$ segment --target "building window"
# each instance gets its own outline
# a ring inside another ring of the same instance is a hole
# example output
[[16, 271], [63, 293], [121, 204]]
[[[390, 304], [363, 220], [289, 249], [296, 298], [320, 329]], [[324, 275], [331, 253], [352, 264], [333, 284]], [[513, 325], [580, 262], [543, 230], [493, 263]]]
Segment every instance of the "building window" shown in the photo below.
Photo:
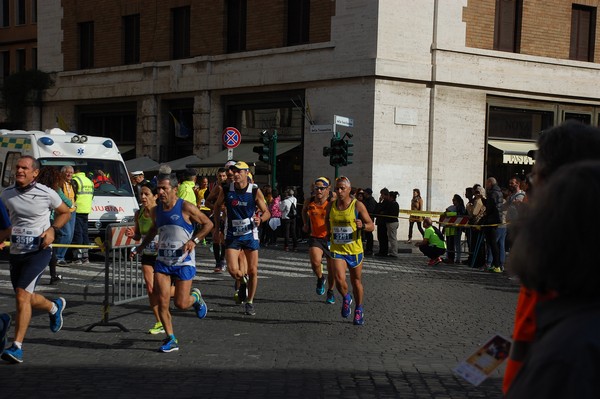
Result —
[[16, 3], [16, 25], [24, 25], [26, 22], [26, 17], [25, 0], [17, 0]]
[[294, 45], [309, 43], [310, 8], [310, 0], [288, 0], [288, 20], [287, 39], [287, 43], [289, 46]]
[[2, 78], [2, 80], [10, 74], [10, 52], [8, 51], [4, 51], [0, 52], [0, 78]]
[[572, 5], [571, 32], [570, 52], [569, 59], [592, 62], [594, 58], [596, 8], [577, 5]]
[[37, 23], [37, 0], [31, 0], [31, 19], [32, 23]]
[[247, 4], [246, 0], [227, 0], [227, 52], [229, 53], [242, 51], [246, 51], [246, 30], [247, 8]]
[[16, 71], [20, 72], [26, 70], [26, 50], [24, 49], [17, 49], [16, 52]]
[[31, 69], [36, 70], [38, 69], [37, 56], [37, 48], [32, 48], [31, 53]]
[[140, 14], [136, 14], [123, 17], [123, 64], [134, 64], [140, 62]]
[[0, 21], [1, 27], [5, 27], [9, 26], [10, 22], [9, 5], [9, 0], [0, 0]]
[[522, 15], [522, 0], [496, 0], [494, 39], [494, 50], [518, 53], [520, 49], [521, 23]]
[[549, 110], [531, 109], [514, 108], [495, 106], [490, 106], [488, 117], [489, 122], [488, 131], [488, 137], [493, 138], [504, 138], [522, 140], [537, 140], [540, 132], [553, 126], [554, 125], [555, 113]]
[[180, 59], [190, 57], [190, 6], [174, 8], [172, 10], [172, 59]]
[[79, 23], [79, 41], [80, 63], [80, 68], [83, 69], [94, 68], [94, 22], [87, 22]]

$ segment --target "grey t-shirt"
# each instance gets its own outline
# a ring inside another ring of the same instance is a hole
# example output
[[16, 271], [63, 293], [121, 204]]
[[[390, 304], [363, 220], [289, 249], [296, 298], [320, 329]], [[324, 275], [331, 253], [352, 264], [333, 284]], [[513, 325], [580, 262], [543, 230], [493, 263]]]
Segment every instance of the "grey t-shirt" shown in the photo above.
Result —
[[14, 186], [9, 187], [0, 194], [0, 197], [8, 210], [12, 226], [10, 252], [12, 254], [22, 254], [36, 251], [40, 249], [41, 240], [40, 235], [50, 227], [50, 215], [52, 210], [58, 207], [62, 204], [62, 200], [58, 194], [50, 188], [42, 184], [36, 183], [30, 188], [24, 191], [20, 191]]

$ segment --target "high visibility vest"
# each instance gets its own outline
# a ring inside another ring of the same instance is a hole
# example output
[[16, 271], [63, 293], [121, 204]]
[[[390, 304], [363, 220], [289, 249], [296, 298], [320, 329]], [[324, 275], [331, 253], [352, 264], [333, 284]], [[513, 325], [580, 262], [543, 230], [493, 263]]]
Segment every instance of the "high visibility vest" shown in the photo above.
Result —
[[90, 179], [86, 177], [84, 172], [78, 172], [73, 175], [73, 179], [77, 184], [76, 202], [77, 208], [76, 213], [87, 214], [91, 212], [93, 196], [94, 192], [94, 184]]

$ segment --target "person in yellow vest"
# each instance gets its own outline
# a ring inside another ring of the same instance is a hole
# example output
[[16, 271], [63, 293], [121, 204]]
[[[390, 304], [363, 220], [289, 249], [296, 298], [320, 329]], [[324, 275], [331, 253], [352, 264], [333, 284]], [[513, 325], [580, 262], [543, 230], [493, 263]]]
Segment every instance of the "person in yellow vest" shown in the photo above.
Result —
[[[76, 218], [76, 210], [77, 208], [75, 200], [75, 193], [72, 181], [74, 171], [73, 167], [69, 165], [66, 165], [61, 168], [61, 174], [63, 178], [63, 183], [61, 189], [66, 198], [71, 202], [70, 214], [71, 216], [68, 222], [60, 229], [60, 233], [55, 241], [58, 244], [71, 244], [73, 238]], [[67, 263], [65, 258], [68, 247], [56, 248], [57, 266], [65, 266]]]
[[178, 197], [193, 204], [195, 206], [197, 206], [196, 197], [194, 190], [196, 182], [197, 170], [189, 168], [184, 171], [183, 175], [184, 179], [179, 185], [177, 192], [177, 197]]
[[343, 299], [341, 314], [345, 319], [350, 316], [353, 297], [348, 291], [348, 286], [346, 282], [346, 268], [349, 268], [353, 294], [356, 301], [354, 317], [354, 325], [364, 325], [363, 300], [364, 294], [361, 279], [363, 258], [362, 231], [374, 231], [374, 225], [363, 203], [351, 197], [351, 184], [349, 179], [343, 175], [336, 179], [335, 188], [337, 199], [328, 205], [326, 218], [329, 222], [327, 226], [330, 239], [330, 250], [334, 269], [336, 286]]
[[[76, 212], [75, 225], [72, 244], [89, 245], [88, 226], [88, 218], [91, 211], [94, 192], [94, 184], [81, 169], [76, 169], [72, 181], [75, 192], [76, 204]], [[73, 255], [73, 264], [89, 264], [89, 255], [87, 249], [79, 249], [75, 248]]]
[[208, 190], [209, 182], [207, 177], [203, 177], [200, 182], [200, 185], [195, 189], [196, 203], [197, 207], [205, 214], [210, 217], [211, 213], [212, 213], [210, 208], [206, 206], [206, 199], [210, 193]]

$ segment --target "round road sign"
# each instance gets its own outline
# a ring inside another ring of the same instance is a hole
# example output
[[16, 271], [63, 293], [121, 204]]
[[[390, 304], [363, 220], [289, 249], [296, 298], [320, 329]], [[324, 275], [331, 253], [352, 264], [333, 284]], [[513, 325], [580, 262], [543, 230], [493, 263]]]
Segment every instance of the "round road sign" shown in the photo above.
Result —
[[230, 149], [238, 147], [241, 142], [241, 133], [234, 127], [227, 127], [224, 131], [222, 137], [222, 141], [226, 148]]

